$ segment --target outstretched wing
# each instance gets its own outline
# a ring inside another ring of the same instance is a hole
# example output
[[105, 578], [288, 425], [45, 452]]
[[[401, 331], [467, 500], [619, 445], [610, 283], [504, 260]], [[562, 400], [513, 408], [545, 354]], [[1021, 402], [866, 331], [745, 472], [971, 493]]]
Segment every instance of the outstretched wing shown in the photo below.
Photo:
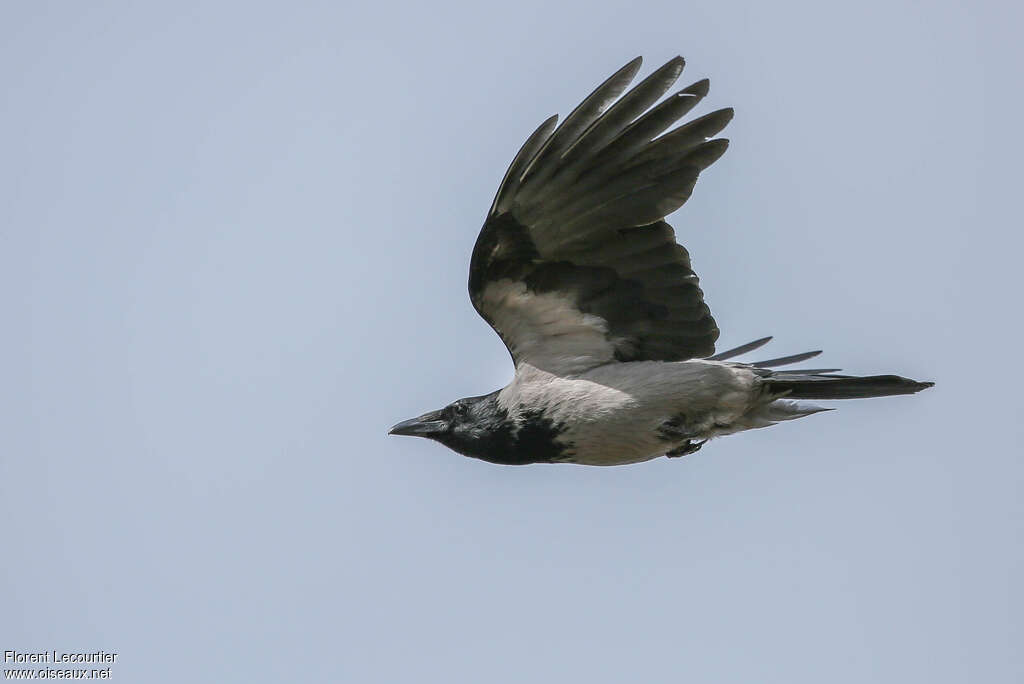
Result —
[[676, 360], [713, 355], [718, 332], [685, 249], [676, 243], [673, 229], [661, 219], [685, 204], [700, 172], [723, 155], [728, 141], [707, 139], [721, 131], [732, 117], [732, 109], [719, 110], [664, 133], [708, 93], [708, 80], [699, 81], [652, 106], [677, 81], [685, 63], [676, 56], [620, 98], [642, 64], [639, 56], [614, 74], [581, 103], [556, 129], [556, 116], [547, 120], [531, 135], [515, 157], [502, 182], [473, 251], [468, 289], [474, 306], [501, 336], [517, 365], [524, 363], [556, 373], [576, 373], [610, 361]]

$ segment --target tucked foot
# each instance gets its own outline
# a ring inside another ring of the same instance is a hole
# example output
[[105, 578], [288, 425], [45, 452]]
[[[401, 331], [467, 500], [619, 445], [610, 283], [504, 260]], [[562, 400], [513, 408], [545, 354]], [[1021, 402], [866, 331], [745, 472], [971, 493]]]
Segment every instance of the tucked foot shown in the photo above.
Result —
[[689, 440], [677, 447], [665, 453], [668, 458], [676, 458], [685, 456], [699, 451], [707, 441], [707, 439], [699, 441]]

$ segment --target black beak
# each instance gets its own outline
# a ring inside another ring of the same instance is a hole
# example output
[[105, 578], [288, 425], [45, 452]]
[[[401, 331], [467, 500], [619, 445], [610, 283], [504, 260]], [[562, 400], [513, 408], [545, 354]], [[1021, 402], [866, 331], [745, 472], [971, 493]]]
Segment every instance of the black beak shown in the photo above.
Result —
[[415, 418], [403, 421], [395, 425], [390, 429], [388, 434], [394, 435], [415, 436], [425, 437], [429, 438], [444, 433], [448, 427], [448, 422], [442, 418], [441, 411], [434, 411]]

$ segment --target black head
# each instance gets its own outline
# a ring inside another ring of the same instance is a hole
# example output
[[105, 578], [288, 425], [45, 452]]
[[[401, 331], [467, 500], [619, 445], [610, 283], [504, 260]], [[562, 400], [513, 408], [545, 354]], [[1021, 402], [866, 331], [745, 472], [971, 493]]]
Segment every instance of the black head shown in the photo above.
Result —
[[517, 422], [510, 419], [507, 412], [498, 405], [496, 392], [483, 396], [460, 399], [443, 408], [397, 424], [390, 429], [389, 434], [425, 437], [436, 441], [463, 455], [501, 464], [521, 464], [550, 461], [562, 448], [553, 441], [556, 432], [545, 422], [535, 425], [537, 421], [521, 419]]
[[496, 432], [500, 432], [505, 419], [505, 412], [498, 408], [495, 394], [460, 399], [439, 410], [429, 412], [418, 417], [398, 423], [389, 430], [389, 434], [425, 437], [437, 441], [462, 454], [470, 456], [477, 456], [477, 452], [487, 443], [492, 442]]

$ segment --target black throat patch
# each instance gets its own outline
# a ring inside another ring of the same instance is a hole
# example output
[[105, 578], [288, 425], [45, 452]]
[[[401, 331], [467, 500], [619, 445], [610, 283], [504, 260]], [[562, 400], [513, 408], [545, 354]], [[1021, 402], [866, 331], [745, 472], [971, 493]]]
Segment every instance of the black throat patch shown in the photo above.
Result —
[[496, 464], [511, 465], [565, 462], [572, 452], [572, 445], [556, 440], [564, 431], [564, 426], [556, 423], [539, 411], [527, 411], [519, 413], [512, 417], [497, 404], [497, 391], [489, 395], [474, 399], [468, 412], [449, 432], [433, 438], [461, 454]]

